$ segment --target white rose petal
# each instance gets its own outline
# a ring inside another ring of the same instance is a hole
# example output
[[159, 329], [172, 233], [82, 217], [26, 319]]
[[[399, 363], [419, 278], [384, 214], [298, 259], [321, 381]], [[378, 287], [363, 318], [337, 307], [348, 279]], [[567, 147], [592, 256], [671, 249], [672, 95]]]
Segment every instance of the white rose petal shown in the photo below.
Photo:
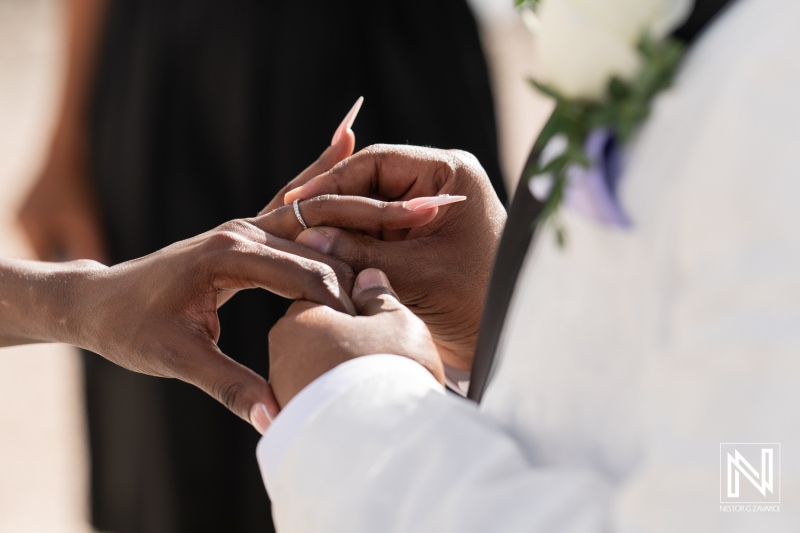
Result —
[[646, 32], [659, 40], [684, 21], [693, 6], [694, 0], [543, 0], [538, 12], [540, 27], [537, 33], [537, 53], [545, 75], [544, 81], [566, 97], [600, 101], [605, 98], [609, 81], [614, 75], [624, 79], [632, 79], [641, 67], [637, 49], [638, 42]]
[[672, 0], [668, 4], [659, 18], [655, 20], [651, 29], [651, 35], [657, 39], [661, 39], [667, 36], [671, 32], [676, 29], [688, 19], [694, 7], [695, 0]]
[[663, 38], [667, 33], [679, 25], [684, 20], [691, 10], [694, 0], [556, 0], [570, 2], [575, 8], [581, 11], [598, 24], [623, 37], [635, 46], [644, 32], [648, 31], [657, 39]]
[[564, 97], [600, 101], [604, 99], [609, 80], [614, 76], [629, 80], [638, 72], [640, 61], [637, 51], [623, 35], [618, 34], [599, 24], [567, 0], [545, 0], [539, 8], [541, 28], [537, 36], [537, 54], [545, 76], [545, 82], [561, 93]]

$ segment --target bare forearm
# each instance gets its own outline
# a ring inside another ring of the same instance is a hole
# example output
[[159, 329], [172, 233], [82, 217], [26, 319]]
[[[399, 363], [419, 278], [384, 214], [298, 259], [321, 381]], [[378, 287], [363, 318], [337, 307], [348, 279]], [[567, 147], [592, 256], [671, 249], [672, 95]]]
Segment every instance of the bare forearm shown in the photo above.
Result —
[[81, 317], [86, 316], [87, 309], [83, 302], [89, 280], [93, 274], [107, 268], [93, 261], [80, 261], [64, 263], [50, 263], [11, 259], [0, 259], [0, 346], [6, 346], [44, 342], [64, 342], [82, 345], [82, 332], [85, 328]]

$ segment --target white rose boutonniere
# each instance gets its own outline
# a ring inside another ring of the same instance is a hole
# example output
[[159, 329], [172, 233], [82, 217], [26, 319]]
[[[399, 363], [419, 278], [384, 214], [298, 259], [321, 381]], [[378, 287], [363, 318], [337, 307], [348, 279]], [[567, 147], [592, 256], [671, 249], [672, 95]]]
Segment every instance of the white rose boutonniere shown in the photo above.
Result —
[[630, 83], [642, 67], [643, 59], [637, 47], [645, 36], [659, 42], [685, 17], [692, 5], [692, 0], [542, 0], [537, 11], [540, 27], [537, 33], [537, 56], [545, 75], [543, 82], [566, 98], [602, 101], [606, 98], [609, 81], [615, 76]]
[[[647, 117], [653, 98], [670, 85], [675, 70], [683, 54], [683, 45], [667, 36], [687, 17], [693, 6], [693, 0], [516, 0], [516, 5], [535, 10], [537, 55], [543, 75], [539, 79], [530, 80], [535, 88], [556, 100], [556, 108], [533, 149], [540, 153], [554, 136], [560, 148], [557, 153], [548, 149], [548, 156], [534, 161], [523, 178], [548, 176], [552, 184], [542, 218], [554, 218], [568, 184], [568, 176], [576, 166], [587, 167], [591, 164], [586, 154], [585, 145], [591, 133], [599, 129], [609, 131], [621, 146], [628, 140], [637, 126]], [[563, 243], [563, 232], [555, 220], [557, 239]]]

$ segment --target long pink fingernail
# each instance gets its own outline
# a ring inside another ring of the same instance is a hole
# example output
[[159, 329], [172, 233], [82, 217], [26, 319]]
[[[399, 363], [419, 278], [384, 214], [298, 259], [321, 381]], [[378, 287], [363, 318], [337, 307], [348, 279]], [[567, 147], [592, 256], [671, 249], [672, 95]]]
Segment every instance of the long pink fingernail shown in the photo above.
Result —
[[442, 195], [430, 197], [421, 197], [410, 200], [406, 202], [404, 207], [411, 211], [419, 211], [442, 206], [466, 200], [466, 196], [442, 194]]
[[268, 410], [266, 405], [262, 403], [257, 403], [252, 408], [250, 414], [250, 419], [251, 423], [260, 434], [264, 434], [270, 426], [273, 419]]
[[341, 123], [334, 134], [331, 144], [332, 147], [337, 144], [345, 132], [351, 128], [362, 106], [364, 100], [363, 96], [358, 98], [358, 99]]

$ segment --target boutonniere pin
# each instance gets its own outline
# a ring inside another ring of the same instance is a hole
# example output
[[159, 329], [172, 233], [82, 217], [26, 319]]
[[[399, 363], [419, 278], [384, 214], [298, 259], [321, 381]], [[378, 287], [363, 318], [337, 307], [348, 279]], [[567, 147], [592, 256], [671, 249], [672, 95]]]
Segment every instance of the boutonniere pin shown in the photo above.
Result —
[[616, 182], [621, 170], [621, 150], [648, 115], [655, 96], [669, 86], [683, 54], [682, 44], [668, 37], [669, 33], [682, 22], [691, 10], [693, 0], [516, 0], [526, 22], [535, 31], [538, 61], [543, 77], [529, 80], [534, 88], [555, 100], [555, 110], [532, 150], [540, 156], [532, 160], [523, 174], [533, 194], [545, 203], [539, 223], [552, 223], [558, 243], [563, 246], [566, 235], [558, 216], [560, 207], [565, 204], [604, 223], [623, 226], [628, 224], [627, 218], [616, 201]]

